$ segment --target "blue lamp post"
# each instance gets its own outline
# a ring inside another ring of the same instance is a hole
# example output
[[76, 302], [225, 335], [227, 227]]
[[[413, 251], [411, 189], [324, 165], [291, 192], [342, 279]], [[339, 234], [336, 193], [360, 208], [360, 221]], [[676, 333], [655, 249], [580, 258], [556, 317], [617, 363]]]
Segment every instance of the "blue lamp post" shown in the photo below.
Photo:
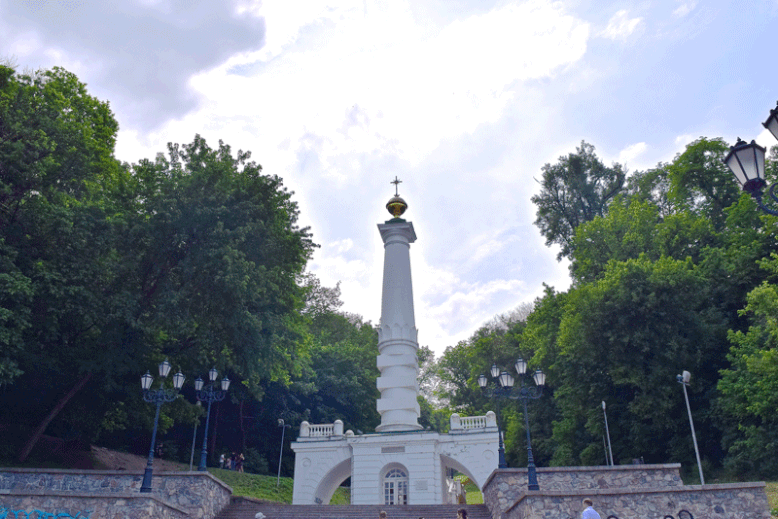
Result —
[[[494, 397], [498, 399], [505, 398], [522, 401], [524, 414], [527, 439], [528, 461], [528, 490], [539, 490], [534, 459], [531, 446], [530, 431], [528, 417], [527, 402], [541, 397], [546, 375], [539, 369], [532, 375], [536, 385], [532, 388], [524, 383], [527, 376], [527, 362], [520, 357], [515, 364], [515, 368], [521, 379], [521, 384], [520, 388], [514, 388], [515, 377], [505, 371], [501, 372], [495, 363], [491, 369], [492, 377], [497, 381], [492, 389], [487, 387], [488, 378], [484, 375], [478, 376], [478, 383], [488, 397]], [[505, 460], [503, 441], [499, 426], [500, 418], [498, 415], [499, 455], [499, 468], [506, 468], [507, 464]]]
[[198, 471], [206, 471], [207, 447], [207, 440], [210, 412], [212, 402], [224, 400], [231, 381], [225, 376], [221, 382], [221, 390], [216, 390], [214, 387], [218, 377], [218, 372], [214, 367], [208, 373], [210, 381], [207, 389], [203, 389], [204, 385], [204, 381], [199, 377], [195, 382], [196, 396], [199, 402], [207, 402], [206, 422], [205, 427], [202, 451]]
[[148, 459], [140, 492], [144, 493], [148, 493], [152, 491], [151, 485], [153, 473], [153, 462], [154, 450], [161, 405], [165, 402], [172, 402], [176, 397], [183, 384], [185, 377], [180, 371], [173, 376], [174, 389], [167, 389], [163, 387], [164, 381], [171, 369], [171, 364], [166, 360], [158, 366], [159, 374], [163, 379], [160, 383], [160, 388], [156, 390], [151, 390], [154, 377], [148, 372], [141, 377], [141, 381], [143, 393], [143, 397], [145, 401], [156, 405], [156, 411], [150, 449]]

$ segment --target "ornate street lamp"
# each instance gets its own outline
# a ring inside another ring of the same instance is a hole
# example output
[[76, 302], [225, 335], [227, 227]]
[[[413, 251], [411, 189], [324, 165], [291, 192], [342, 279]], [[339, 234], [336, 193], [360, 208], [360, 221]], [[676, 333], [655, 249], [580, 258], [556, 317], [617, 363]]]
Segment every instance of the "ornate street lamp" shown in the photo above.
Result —
[[196, 396], [199, 401], [208, 403], [202, 451], [198, 471], [206, 471], [207, 447], [207, 438], [208, 432], [210, 411], [212, 402], [224, 400], [230, 384], [230, 380], [225, 376], [221, 382], [221, 390], [213, 389], [218, 377], [218, 371], [213, 367], [208, 373], [210, 382], [207, 389], [203, 389], [204, 381], [199, 377], [195, 382]]
[[160, 388], [156, 390], [151, 390], [153, 378], [148, 371], [141, 377], [141, 381], [143, 393], [143, 399], [147, 402], [156, 404], [156, 411], [150, 448], [146, 467], [142, 484], [140, 490], [143, 493], [148, 493], [152, 491], [151, 487], [153, 472], [153, 462], [154, 450], [161, 405], [165, 402], [172, 402], [176, 397], [183, 384], [185, 377], [180, 371], [173, 376], [174, 389], [167, 389], [163, 387], [164, 381], [171, 369], [171, 364], [166, 360], [158, 366], [159, 375], [164, 379], [160, 382]]
[[[759, 146], [753, 139], [750, 144], [738, 138], [736, 144], [730, 148], [730, 152], [726, 155], [725, 162], [741, 185], [743, 190], [751, 195], [756, 200], [758, 207], [769, 214], [778, 216], [778, 211], [768, 208], [762, 203], [763, 191], [766, 185], [764, 174], [766, 148]], [[768, 119], [762, 125], [771, 132], [774, 137], [778, 140], [778, 108], [770, 110]], [[778, 196], [775, 191], [778, 184], [772, 184], [767, 191], [773, 201], [778, 203]]]
[[698, 467], [701, 485], [705, 485], [704, 479], [696, 437], [692, 416], [689, 403], [688, 395], [686, 387], [689, 385], [691, 374], [687, 371], [683, 371], [681, 375], [677, 375], [677, 381], [682, 384], [686, 403], [695, 451]]
[[528, 490], [539, 490], [534, 460], [531, 445], [527, 405], [528, 401], [540, 398], [545, 384], [545, 375], [541, 370], [537, 370], [532, 376], [536, 384], [533, 388], [524, 384], [527, 376], [527, 362], [520, 357], [515, 364], [515, 368], [521, 379], [521, 386], [514, 389], [515, 378], [506, 371], [500, 372], [499, 368], [494, 363], [490, 371], [496, 381], [494, 387], [488, 388], [488, 378], [483, 374], [478, 377], [478, 383], [488, 398], [496, 398], [498, 407], [498, 415], [497, 419], [499, 442], [499, 468], [507, 468], [507, 463], [505, 459], [503, 439], [500, 428], [499, 405], [499, 399], [506, 398], [514, 400], [518, 399], [522, 401], [523, 406], [527, 439], [528, 459]]

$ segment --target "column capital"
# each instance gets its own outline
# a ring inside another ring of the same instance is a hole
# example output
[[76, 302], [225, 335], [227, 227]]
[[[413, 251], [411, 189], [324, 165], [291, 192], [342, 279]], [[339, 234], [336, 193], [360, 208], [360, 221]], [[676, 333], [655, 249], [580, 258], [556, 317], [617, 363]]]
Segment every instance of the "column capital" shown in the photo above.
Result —
[[383, 224], [378, 224], [378, 228], [384, 243], [388, 245], [390, 242], [399, 241], [410, 243], [415, 242], [417, 238], [415, 232], [412, 222], [402, 221], [395, 221], [391, 220]]

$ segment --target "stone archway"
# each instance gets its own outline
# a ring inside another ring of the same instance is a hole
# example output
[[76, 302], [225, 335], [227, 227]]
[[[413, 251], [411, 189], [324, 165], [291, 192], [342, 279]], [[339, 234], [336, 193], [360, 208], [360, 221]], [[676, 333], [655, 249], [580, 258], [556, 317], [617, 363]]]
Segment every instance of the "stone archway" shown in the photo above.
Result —
[[441, 465], [446, 468], [451, 468], [462, 474], [466, 476], [480, 489], [482, 484], [486, 481], [479, 481], [479, 478], [474, 475], [467, 467], [453, 458], [443, 454], [440, 456], [441, 460]]
[[319, 504], [328, 504], [337, 488], [347, 479], [351, 476], [351, 459], [349, 458], [339, 463], [328, 472], [321, 480], [317, 488], [315, 502]]

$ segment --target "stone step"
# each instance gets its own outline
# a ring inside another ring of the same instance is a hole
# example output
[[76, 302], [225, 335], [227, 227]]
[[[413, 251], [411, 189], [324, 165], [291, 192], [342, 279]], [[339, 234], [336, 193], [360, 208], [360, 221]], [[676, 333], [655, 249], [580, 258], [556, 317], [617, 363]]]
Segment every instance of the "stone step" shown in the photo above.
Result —
[[262, 512], [266, 519], [377, 519], [381, 510], [385, 510], [389, 519], [456, 519], [458, 509], [465, 508], [468, 512], [468, 519], [491, 519], [491, 515], [485, 505], [397, 505], [393, 506], [371, 505], [290, 505], [272, 504], [249, 498], [235, 497], [229, 506], [222, 510], [216, 519], [254, 519], [258, 512]]

